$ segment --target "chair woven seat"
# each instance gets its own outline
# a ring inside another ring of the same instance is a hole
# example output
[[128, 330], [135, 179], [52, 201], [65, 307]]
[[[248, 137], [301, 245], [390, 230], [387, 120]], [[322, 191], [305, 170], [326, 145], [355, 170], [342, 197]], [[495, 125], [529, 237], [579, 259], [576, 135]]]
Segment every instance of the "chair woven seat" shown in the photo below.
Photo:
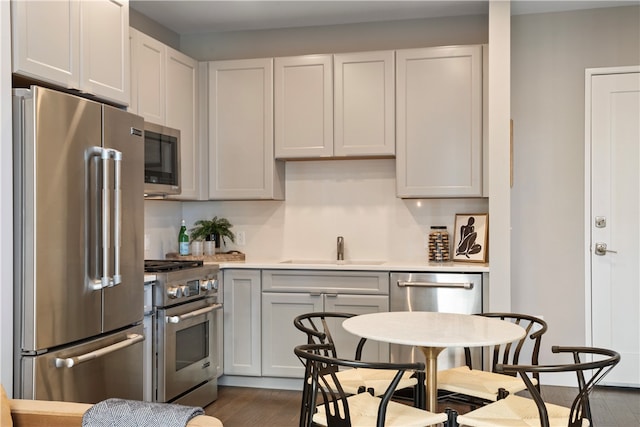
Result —
[[[447, 415], [443, 413], [431, 413], [411, 406], [391, 401], [388, 405], [384, 425], [387, 427], [420, 427], [432, 425], [447, 421]], [[373, 396], [365, 392], [347, 397], [350, 414], [351, 427], [375, 426], [379, 407], [381, 402], [381, 398]], [[319, 410], [313, 417], [313, 422], [323, 426], [328, 426], [325, 410]]]
[[[494, 318], [513, 323], [522, 327], [526, 332], [522, 338], [513, 342], [498, 344], [485, 347], [490, 359], [488, 365], [489, 370], [473, 369], [470, 348], [465, 348], [465, 366], [439, 371], [437, 375], [437, 383], [439, 390], [446, 392], [439, 399], [444, 400], [451, 400], [469, 405], [473, 408], [493, 402], [513, 393], [525, 390], [526, 386], [522, 379], [515, 375], [508, 375], [497, 373], [495, 368], [497, 364], [518, 364], [522, 359], [533, 365], [537, 364], [542, 335], [547, 331], [547, 325], [545, 321], [537, 317], [525, 314], [515, 313], [482, 313], [477, 316]], [[533, 373], [533, 384], [538, 388], [538, 373]]]
[[[362, 386], [366, 390], [373, 390], [374, 395], [379, 395], [384, 393], [393, 379], [395, 372], [377, 369], [363, 368], [341, 370], [336, 375], [344, 391], [349, 394], [357, 394]], [[398, 389], [415, 386], [417, 383], [417, 378], [413, 377], [411, 372], [405, 372], [398, 385]], [[331, 377], [326, 380], [331, 383]]]
[[[591, 347], [570, 347], [552, 346], [552, 353], [563, 353], [572, 356], [573, 363], [549, 365], [496, 365], [497, 373], [518, 374], [525, 384], [530, 398], [514, 395], [510, 395], [465, 414], [460, 415], [453, 413], [456, 421], [448, 424], [452, 427], [462, 426], [476, 427], [587, 427], [593, 424], [589, 396], [595, 385], [620, 362], [620, 354], [613, 350]], [[575, 372], [577, 381], [577, 394], [569, 408], [546, 402], [532, 380], [533, 373], [568, 373]], [[584, 358], [590, 360], [583, 363]], [[586, 371], [589, 377], [584, 377]]]
[[[467, 365], [438, 372], [437, 379], [438, 388], [446, 391], [479, 397], [488, 401], [494, 401], [498, 400], [498, 390], [502, 388], [509, 392], [510, 395], [526, 389], [526, 385], [521, 378], [517, 377], [474, 369], [470, 369]], [[533, 378], [534, 386], [538, 381]]]
[[[471, 425], [477, 427], [540, 427], [540, 420], [538, 407], [532, 399], [511, 395], [505, 398], [464, 415], [458, 415], [457, 420], [460, 425]], [[569, 408], [547, 403], [546, 406], [548, 412], [550, 427], [567, 427], [569, 422], [570, 410]], [[588, 427], [590, 422], [586, 419], [582, 419], [582, 427]]]

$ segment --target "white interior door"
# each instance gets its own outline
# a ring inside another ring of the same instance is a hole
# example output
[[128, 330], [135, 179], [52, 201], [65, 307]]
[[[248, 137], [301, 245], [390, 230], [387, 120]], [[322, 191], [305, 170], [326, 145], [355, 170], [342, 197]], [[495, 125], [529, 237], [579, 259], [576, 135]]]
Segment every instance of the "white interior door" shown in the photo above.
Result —
[[640, 74], [638, 67], [621, 71], [635, 71], [631, 72], [604, 74], [595, 73], [587, 74], [587, 96], [591, 95], [591, 101], [587, 100], [587, 150], [590, 145], [590, 161], [587, 165], [587, 172], [590, 176], [590, 189], [589, 245], [590, 277], [591, 326], [591, 341], [593, 346], [613, 349], [621, 353], [621, 363], [603, 380], [605, 384], [640, 387], [640, 153]]

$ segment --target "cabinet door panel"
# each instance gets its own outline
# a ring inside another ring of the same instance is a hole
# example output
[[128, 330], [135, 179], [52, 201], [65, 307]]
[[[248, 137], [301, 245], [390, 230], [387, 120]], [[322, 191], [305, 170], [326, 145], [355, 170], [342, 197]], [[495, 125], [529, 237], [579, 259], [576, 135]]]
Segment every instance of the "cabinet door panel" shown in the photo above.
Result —
[[333, 75], [331, 55], [305, 55], [307, 56], [275, 58], [275, 154], [277, 158], [328, 157], [333, 156]]
[[[341, 294], [335, 295], [327, 294], [325, 297], [325, 311], [332, 312], [342, 312], [358, 314], [364, 314], [378, 312], [385, 312], [389, 311], [389, 297], [376, 295], [359, 295]], [[330, 324], [329, 326], [337, 348], [339, 357], [350, 358], [354, 357], [357, 345], [360, 338], [344, 330], [341, 325], [341, 320], [339, 324]], [[367, 340], [362, 352], [362, 360], [369, 361], [389, 362], [389, 344], [373, 340]]]
[[81, 76], [81, 84], [82, 90], [127, 106], [130, 101], [130, 75], [129, 12], [127, 0], [93, 0], [86, 2], [80, 2], [81, 6], [82, 32], [80, 47], [82, 61]]
[[220, 61], [209, 62], [209, 199], [284, 199], [284, 164], [274, 161], [273, 132], [273, 59], [260, 59]]
[[13, 72], [30, 77], [71, 88], [79, 88], [80, 58], [79, 54], [80, 22], [80, 1], [12, 1], [13, 51]]
[[146, 121], [161, 125], [165, 124], [165, 67], [166, 49], [165, 45], [141, 32], [136, 32], [134, 39], [135, 48], [136, 74], [134, 77], [136, 80], [138, 114], [145, 118]]
[[201, 145], [198, 136], [198, 63], [191, 58], [171, 48], [167, 48], [166, 63], [165, 105], [166, 125], [180, 130], [181, 156], [181, 194], [171, 198], [191, 200], [198, 200], [200, 196], [201, 175], [199, 166], [201, 153]]
[[262, 375], [279, 377], [302, 378], [304, 374], [304, 367], [294, 353], [294, 347], [307, 342], [307, 337], [293, 326], [293, 319], [299, 315], [310, 312], [323, 311], [323, 295], [298, 294], [289, 293], [262, 293], [263, 333], [262, 360]]
[[397, 68], [397, 181], [397, 194], [401, 197], [437, 197], [482, 196], [482, 50], [481, 46], [452, 47], [400, 50], [396, 52]]
[[393, 51], [381, 51], [379, 52], [366, 52], [334, 55], [334, 74], [335, 86], [334, 121], [335, 125], [334, 138], [334, 156], [395, 156], [395, 75]]
[[261, 376], [261, 311], [260, 270], [225, 270], [223, 274], [224, 309], [224, 373], [230, 375]]

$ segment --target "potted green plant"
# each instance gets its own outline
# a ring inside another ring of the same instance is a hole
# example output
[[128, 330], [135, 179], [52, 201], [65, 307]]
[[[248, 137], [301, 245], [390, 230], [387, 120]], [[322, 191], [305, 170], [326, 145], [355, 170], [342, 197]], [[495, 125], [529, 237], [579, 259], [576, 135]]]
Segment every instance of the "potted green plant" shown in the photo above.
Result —
[[216, 248], [220, 248], [221, 244], [222, 243], [226, 244], [227, 237], [231, 242], [235, 242], [235, 235], [231, 230], [232, 225], [228, 219], [215, 216], [210, 220], [198, 220], [194, 223], [194, 227], [190, 229], [190, 235], [191, 241], [197, 240], [214, 241]]

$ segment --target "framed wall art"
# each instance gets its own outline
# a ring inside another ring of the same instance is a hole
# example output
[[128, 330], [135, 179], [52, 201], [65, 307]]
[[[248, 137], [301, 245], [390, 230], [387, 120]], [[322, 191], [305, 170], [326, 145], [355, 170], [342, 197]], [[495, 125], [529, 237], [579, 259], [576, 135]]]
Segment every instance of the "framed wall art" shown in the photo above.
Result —
[[454, 229], [454, 240], [453, 261], [462, 262], [478, 262], [483, 263], [487, 262], [488, 224], [488, 214], [456, 214]]

